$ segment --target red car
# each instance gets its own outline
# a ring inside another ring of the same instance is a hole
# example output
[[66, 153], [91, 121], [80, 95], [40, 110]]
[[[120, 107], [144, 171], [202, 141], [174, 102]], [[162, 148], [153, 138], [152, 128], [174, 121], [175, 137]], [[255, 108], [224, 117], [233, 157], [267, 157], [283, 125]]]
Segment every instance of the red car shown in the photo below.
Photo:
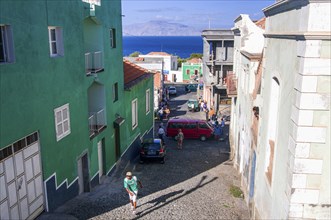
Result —
[[184, 133], [184, 138], [188, 138], [199, 139], [202, 141], [204, 141], [213, 136], [213, 129], [207, 122], [203, 120], [189, 119], [170, 119], [167, 124], [167, 129], [166, 133], [168, 137], [175, 137], [178, 133], [178, 129], [182, 129], [183, 135]]

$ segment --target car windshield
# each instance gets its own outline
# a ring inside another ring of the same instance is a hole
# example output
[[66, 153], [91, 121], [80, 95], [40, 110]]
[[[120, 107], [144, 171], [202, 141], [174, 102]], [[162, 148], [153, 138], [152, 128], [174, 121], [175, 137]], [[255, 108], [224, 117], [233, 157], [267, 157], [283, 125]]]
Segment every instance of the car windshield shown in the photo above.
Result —
[[147, 150], [159, 150], [160, 148], [160, 144], [156, 143], [145, 143], [144, 145], [143, 143], [143, 148]]
[[177, 90], [174, 88], [169, 88], [169, 90]]

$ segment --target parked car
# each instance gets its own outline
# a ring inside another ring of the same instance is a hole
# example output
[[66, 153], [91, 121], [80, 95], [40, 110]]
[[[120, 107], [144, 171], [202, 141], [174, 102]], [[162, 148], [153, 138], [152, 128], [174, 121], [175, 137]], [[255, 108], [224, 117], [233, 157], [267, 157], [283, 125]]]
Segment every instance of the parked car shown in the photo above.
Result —
[[201, 84], [189, 84], [185, 86], [185, 91], [188, 92], [196, 92], [199, 87], [199, 90], [203, 90], [203, 85]]
[[142, 142], [140, 152], [140, 162], [143, 163], [144, 161], [151, 160], [156, 160], [162, 162], [160, 163], [164, 163], [165, 162], [166, 148], [164, 144], [161, 139], [157, 139], [149, 138], [151, 139], [146, 139]]
[[198, 84], [189, 84], [185, 86], [185, 91], [188, 92], [196, 92], [198, 87]]
[[169, 95], [177, 95], [176, 87], [172, 86], [171, 85], [168, 89], [169, 93]]
[[184, 138], [188, 138], [199, 139], [202, 141], [204, 141], [213, 136], [213, 129], [205, 120], [189, 119], [170, 119], [167, 124], [167, 130], [166, 132], [168, 137], [176, 137], [178, 133], [178, 129], [182, 129], [182, 131], [184, 134]]
[[187, 103], [188, 109], [190, 111], [199, 111], [200, 109], [199, 103], [198, 100], [194, 99], [189, 99]]

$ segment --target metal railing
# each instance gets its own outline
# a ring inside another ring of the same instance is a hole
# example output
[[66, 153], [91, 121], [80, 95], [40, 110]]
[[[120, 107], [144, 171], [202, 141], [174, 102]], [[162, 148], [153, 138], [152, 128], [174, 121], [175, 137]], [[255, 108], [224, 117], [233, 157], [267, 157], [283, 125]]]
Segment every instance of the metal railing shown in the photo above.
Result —
[[92, 58], [91, 53], [85, 53], [85, 71], [87, 75], [91, 74], [92, 66]]
[[90, 115], [88, 119], [89, 125], [89, 131], [90, 137], [95, 135], [99, 133], [106, 125], [106, 120], [105, 109], [101, 109], [100, 111], [96, 112], [90, 112], [89, 115]]
[[93, 64], [93, 69], [97, 72], [103, 69], [102, 51], [96, 51], [98, 52], [94, 52], [93, 57], [94, 55], [93, 59], [94, 63], [93, 61], [94, 66]]
[[99, 72], [103, 70], [103, 53], [102, 51], [99, 51], [95, 52], [89, 52], [85, 53], [85, 71], [87, 75], [90, 75], [91, 73], [95, 73]]

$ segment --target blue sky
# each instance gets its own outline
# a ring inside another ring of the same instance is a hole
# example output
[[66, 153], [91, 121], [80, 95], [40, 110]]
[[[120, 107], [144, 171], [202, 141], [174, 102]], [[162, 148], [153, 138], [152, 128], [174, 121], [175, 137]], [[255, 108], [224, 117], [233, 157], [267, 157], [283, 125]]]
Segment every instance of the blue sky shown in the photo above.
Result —
[[122, 0], [123, 25], [126, 25], [138, 23], [144, 23], [150, 21], [160, 20], [165, 21], [184, 24], [195, 27], [201, 30], [205, 29], [209, 29], [209, 23], [211, 29], [220, 28], [229, 28], [233, 27], [233, 21], [241, 14], [249, 14], [252, 20], [256, 20], [263, 17], [262, 9], [275, 3], [275, 0], [179, 0], [175, 1], [159, 0]]

